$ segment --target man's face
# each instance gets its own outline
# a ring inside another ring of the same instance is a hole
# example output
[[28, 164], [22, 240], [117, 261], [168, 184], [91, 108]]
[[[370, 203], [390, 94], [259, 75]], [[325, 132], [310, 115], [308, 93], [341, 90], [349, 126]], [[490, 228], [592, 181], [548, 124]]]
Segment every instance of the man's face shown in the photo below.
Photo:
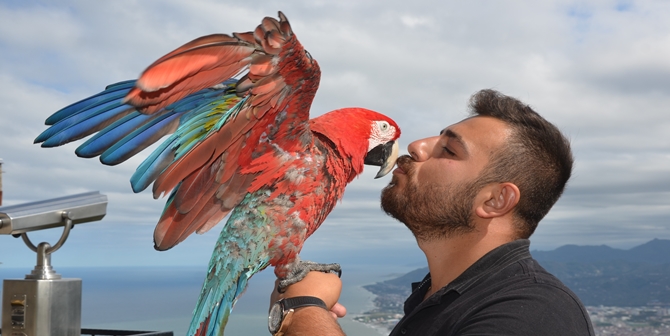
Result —
[[501, 121], [490, 117], [472, 117], [450, 126], [441, 131], [440, 135], [415, 141], [408, 146], [409, 156], [400, 157], [397, 162], [398, 168], [394, 170], [392, 181], [382, 192], [382, 208], [390, 215], [406, 224], [419, 240], [429, 240], [473, 230], [472, 221], [475, 206], [473, 202], [483, 186], [478, 179], [482, 171], [488, 163], [491, 155], [503, 145], [510, 133], [509, 127]]

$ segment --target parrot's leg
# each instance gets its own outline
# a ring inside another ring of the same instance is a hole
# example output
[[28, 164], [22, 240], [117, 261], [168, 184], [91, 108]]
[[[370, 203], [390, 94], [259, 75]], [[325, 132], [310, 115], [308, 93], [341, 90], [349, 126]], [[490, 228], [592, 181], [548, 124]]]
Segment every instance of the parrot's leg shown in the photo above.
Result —
[[314, 271], [318, 271], [327, 273], [330, 272], [336, 273], [341, 277], [341, 267], [338, 263], [324, 264], [317, 263], [309, 261], [301, 260], [293, 266], [289, 271], [286, 277], [279, 280], [278, 289], [277, 287], [278, 292], [283, 293], [288, 286], [298, 282], [304, 278], [309, 272]]

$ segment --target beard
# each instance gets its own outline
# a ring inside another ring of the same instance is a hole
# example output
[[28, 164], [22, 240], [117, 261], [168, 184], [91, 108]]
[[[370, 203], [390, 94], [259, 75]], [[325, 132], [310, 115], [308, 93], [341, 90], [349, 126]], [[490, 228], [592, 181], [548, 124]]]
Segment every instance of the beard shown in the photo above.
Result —
[[413, 174], [412, 159], [408, 155], [398, 158], [398, 166], [407, 174], [407, 182], [404, 189], [400, 189], [394, 176], [390, 184], [382, 190], [381, 199], [381, 207], [389, 215], [405, 224], [417, 239], [421, 241], [427, 241], [454, 236], [470, 232], [475, 229], [472, 218], [474, 198], [482, 187], [478, 180], [473, 182], [443, 186], [430, 185], [422, 186], [417, 185], [411, 178]]

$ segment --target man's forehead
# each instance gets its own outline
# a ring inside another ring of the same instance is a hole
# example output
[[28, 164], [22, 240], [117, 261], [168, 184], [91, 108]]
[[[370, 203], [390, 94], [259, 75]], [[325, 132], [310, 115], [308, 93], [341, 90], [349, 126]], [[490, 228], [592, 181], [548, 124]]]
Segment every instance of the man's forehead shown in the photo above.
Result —
[[440, 132], [441, 135], [448, 130], [452, 130], [452, 132], [455, 127], [457, 128], [460, 124], [466, 123], [476, 118], [487, 118], [489, 117], [475, 116], [471, 116], [449, 125], [443, 128]]
[[460, 142], [466, 147], [473, 143], [477, 146], [495, 146], [501, 144], [505, 141], [508, 135], [511, 134], [511, 128], [504, 122], [495, 118], [484, 116], [474, 116], [464, 119], [457, 123], [448, 126], [440, 131], [440, 135], [455, 139]]

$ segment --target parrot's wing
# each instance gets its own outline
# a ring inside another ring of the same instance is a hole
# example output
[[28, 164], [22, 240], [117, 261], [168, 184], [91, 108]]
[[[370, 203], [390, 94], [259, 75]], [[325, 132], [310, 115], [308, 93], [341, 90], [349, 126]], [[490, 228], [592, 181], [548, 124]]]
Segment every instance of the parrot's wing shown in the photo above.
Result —
[[135, 86], [125, 98], [127, 102], [148, 114], [155, 113], [164, 107], [192, 93], [217, 84], [229, 78], [239, 76], [248, 69], [249, 73], [241, 83], [243, 87], [238, 88], [239, 94], [244, 95], [250, 89], [255, 101], [250, 101], [247, 107], [254, 108], [254, 115], [260, 118], [270, 109], [277, 107], [277, 99], [268, 105], [270, 99], [281, 93], [288, 94], [293, 88], [287, 87], [280, 68], [288, 66], [293, 68], [296, 64], [279, 64], [292, 54], [293, 49], [296, 45], [301, 49], [284, 15], [279, 12], [280, 22], [267, 16], [254, 32], [234, 33], [232, 37], [224, 34], [209, 35], [194, 40], [180, 47], [157, 60], [142, 73]]
[[[69, 106], [49, 117], [46, 122], [51, 127], [35, 139], [46, 147], [58, 146], [99, 132], [76, 151], [78, 155], [86, 157], [100, 156], [104, 164], [119, 164], [165, 136], [172, 133], [138, 168], [131, 180], [135, 192], [142, 190], [153, 182], [154, 198], [172, 191], [153, 237], [158, 250], [171, 248], [195, 231], [204, 232], [216, 224], [241, 201], [258, 172], [241, 173], [259, 139], [249, 137], [250, 131], [260, 129], [259, 135], [270, 124], [282, 122], [298, 127], [306, 127], [309, 117], [309, 105], [318, 86], [319, 68], [296, 39], [285, 16], [279, 12], [280, 21], [266, 17], [254, 32], [212, 35], [199, 38], [162, 57], [147, 68], [136, 82], [128, 81], [108, 86], [104, 92]], [[274, 142], [281, 143], [282, 134]]]
[[[125, 161], [166, 135], [180, 128], [182, 134], [172, 137], [161, 145], [140, 167], [131, 181], [135, 193], [144, 190], [156, 177], [156, 157], [172, 144], [176, 144], [177, 152], [184, 152], [204, 137], [214, 124], [235, 115], [242, 99], [235, 94], [236, 80], [230, 80], [214, 87], [204, 89], [168, 106], [157, 113], [150, 115], [140, 113], [135, 107], [123, 103], [123, 97], [134, 87], [135, 81], [131, 80], [110, 85], [102, 92], [59, 110], [46, 120], [47, 125], [53, 125], [36, 138], [35, 143], [42, 143], [42, 147], [56, 147], [83, 138], [97, 132], [94, 136], [78, 147], [75, 152], [79, 157], [90, 158], [99, 156], [102, 163], [108, 165], [116, 165]], [[154, 172], [153, 178], [147, 177], [147, 169]], [[148, 169], [147, 163], [153, 163], [152, 169]]]
[[[153, 186], [154, 197], [173, 190], [153, 237], [158, 250], [171, 248], [195, 231], [202, 233], [214, 226], [240, 202], [248, 192], [253, 181], [265, 172], [245, 171], [258, 147], [268, 145], [263, 139], [272, 136], [275, 144], [282, 144], [290, 131], [300, 128], [307, 129], [309, 114], [309, 104], [302, 104], [306, 100], [311, 101], [317, 88], [320, 75], [319, 67], [304, 50], [294, 35], [286, 18], [280, 13], [280, 21], [266, 17], [253, 33], [233, 34], [240, 44], [254, 46], [254, 52], [242, 61], [248, 62], [248, 72], [237, 82], [237, 94], [246, 97], [241, 103], [235, 117], [216, 127], [204, 139], [182, 155], [177, 157], [158, 177]], [[209, 60], [209, 54], [203, 55], [199, 47], [181, 51], [183, 47], [155, 63], [137, 80], [141, 82], [152, 76], [160, 77], [155, 87], [166, 87], [160, 90], [177, 90], [178, 94], [199, 89], [199, 85], [190, 87], [185, 84], [189, 79], [191, 64], [199, 64], [201, 59]], [[179, 68], [169, 73], [183, 72], [183, 76], [166, 83], [161, 78], [173, 78], [158, 71], [154, 72], [152, 67], [163, 67], [164, 63], [167, 70], [172, 66]], [[271, 134], [280, 124], [291, 125], [292, 130]], [[194, 75], [206, 79], [210, 70], [204, 69]], [[192, 61], [170, 63], [174, 57], [186, 60], [192, 57]], [[164, 102], [151, 101], [151, 105], [170, 103], [169, 99]], [[132, 98], [133, 104], [143, 105]], [[227, 61], [211, 64], [227, 64]]]

